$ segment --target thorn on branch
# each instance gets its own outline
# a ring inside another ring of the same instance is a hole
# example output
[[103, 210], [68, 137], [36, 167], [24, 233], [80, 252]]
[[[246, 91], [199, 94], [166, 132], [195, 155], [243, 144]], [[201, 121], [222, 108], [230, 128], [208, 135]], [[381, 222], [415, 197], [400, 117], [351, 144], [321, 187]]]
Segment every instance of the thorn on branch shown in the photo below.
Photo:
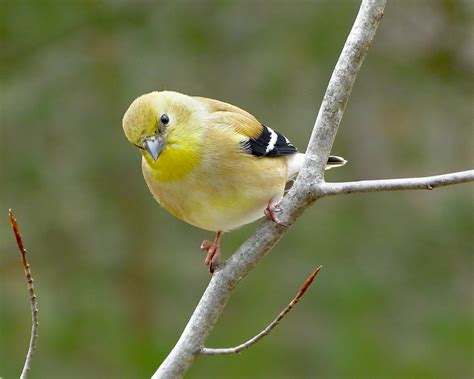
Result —
[[18, 224], [14, 216], [12, 209], [9, 209], [9, 218], [18, 247], [20, 251], [24, 270], [27, 282], [29, 295], [30, 295], [30, 300], [32, 323], [31, 335], [27, 354], [23, 369], [21, 374], [20, 379], [26, 379], [30, 368], [32, 355], [36, 347], [38, 320], [37, 313], [38, 315], [37, 300], [33, 285], [33, 279], [26, 253], [26, 249], [24, 246]]
[[323, 266], [318, 266], [306, 280], [303, 284], [298, 292], [291, 302], [287, 305], [269, 325], [259, 333], [247, 341], [237, 346], [229, 348], [209, 348], [203, 347], [196, 353], [200, 355], [217, 355], [240, 354], [240, 352], [248, 348], [270, 333], [291, 310], [299, 301], [312, 283], [314, 279]]

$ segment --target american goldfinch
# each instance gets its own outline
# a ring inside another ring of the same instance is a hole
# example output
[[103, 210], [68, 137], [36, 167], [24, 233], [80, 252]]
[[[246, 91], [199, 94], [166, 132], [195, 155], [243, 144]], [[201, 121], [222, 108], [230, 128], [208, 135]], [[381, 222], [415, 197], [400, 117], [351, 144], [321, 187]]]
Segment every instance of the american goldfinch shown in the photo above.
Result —
[[[213, 273], [219, 259], [221, 234], [266, 216], [278, 223], [275, 213], [279, 210], [276, 206], [283, 196], [286, 183], [296, 176], [302, 165], [304, 157], [286, 137], [261, 123], [249, 113], [228, 103], [201, 97], [193, 97], [170, 91], [147, 93], [134, 100], [123, 117], [123, 128], [128, 141], [139, 149], [142, 155], [142, 171], [148, 187], [159, 204], [176, 217], [198, 228], [216, 232], [215, 241], [204, 240], [200, 248], [207, 253], [205, 262]], [[342, 157], [331, 156], [328, 161], [327, 168], [342, 166], [347, 162]]]

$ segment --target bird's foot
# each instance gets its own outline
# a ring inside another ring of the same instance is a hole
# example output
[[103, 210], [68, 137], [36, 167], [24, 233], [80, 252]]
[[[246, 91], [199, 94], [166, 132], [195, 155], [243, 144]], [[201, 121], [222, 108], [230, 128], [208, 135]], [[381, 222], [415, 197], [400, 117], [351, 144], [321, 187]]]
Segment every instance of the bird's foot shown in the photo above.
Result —
[[220, 260], [220, 240], [222, 232], [217, 232], [214, 242], [207, 240], [205, 240], [202, 242], [200, 247], [202, 251], [207, 252], [207, 255], [205, 259], [205, 263], [209, 268], [210, 273], [213, 274], [218, 265]]
[[287, 227], [288, 227], [288, 225], [280, 221], [277, 215], [277, 214], [282, 212], [282, 210], [276, 202], [275, 203], [273, 199], [271, 199], [268, 204], [267, 207], [264, 211], [264, 213], [267, 217], [269, 219], [275, 223], [280, 226]]
[[[205, 259], [205, 264], [210, 266], [213, 262], [218, 264], [220, 252], [220, 246], [211, 241], [207, 240], [204, 240], [201, 245], [201, 250], [207, 253], [207, 255]], [[211, 265], [210, 268], [211, 270]]]

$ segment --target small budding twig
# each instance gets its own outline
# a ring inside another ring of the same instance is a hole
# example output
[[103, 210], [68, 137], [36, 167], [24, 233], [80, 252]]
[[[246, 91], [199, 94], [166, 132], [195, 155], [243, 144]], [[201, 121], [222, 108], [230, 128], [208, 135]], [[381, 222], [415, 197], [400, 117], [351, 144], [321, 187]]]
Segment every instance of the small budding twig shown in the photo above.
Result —
[[259, 340], [268, 335], [291, 310], [299, 301], [312, 283], [314, 279], [319, 272], [322, 266], [318, 266], [306, 280], [294, 298], [278, 315], [266, 328], [249, 340], [237, 346], [229, 348], [210, 348], [202, 347], [198, 352], [199, 355], [218, 355], [237, 354], [258, 342]]
[[30, 298], [32, 321], [32, 325], [31, 334], [28, 351], [20, 379], [26, 379], [28, 372], [30, 369], [31, 361], [33, 353], [36, 347], [36, 342], [38, 334], [37, 332], [38, 324], [38, 319], [37, 315], [38, 313], [36, 296], [33, 285], [33, 278], [31, 272], [29, 263], [26, 254], [26, 250], [24, 246], [18, 225], [11, 209], [9, 209], [9, 218], [18, 247], [21, 253], [22, 261], [25, 274], [27, 281]]

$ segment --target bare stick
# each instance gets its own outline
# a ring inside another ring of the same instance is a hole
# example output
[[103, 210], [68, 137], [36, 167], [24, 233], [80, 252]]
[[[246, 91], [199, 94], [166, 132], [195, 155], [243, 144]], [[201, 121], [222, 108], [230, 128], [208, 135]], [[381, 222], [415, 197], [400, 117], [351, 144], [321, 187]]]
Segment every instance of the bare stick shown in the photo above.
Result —
[[299, 175], [305, 179], [301, 184], [317, 181], [322, 181], [329, 155], [340, 123], [357, 75], [375, 35], [378, 25], [382, 18], [386, 0], [364, 0], [361, 4], [357, 17], [332, 74], [315, 122], [306, 152], [306, 161]]
[[364, 192], [399, 191], [400, 190], [431, 190], [436, 188], [454, 184], [465, 183], [474, 181], [474, 170], [457, 172], [441, 175], [425, 177], [376, 180], [355, 181], [351, 182], [331, 183], [325, 182], [315, 184], [313, 188], [314, 196], [317, 198], [334, 195]]
[[291, 310], [299, 301], [312, 283], [314, 279], [319, 272], [322, 266], [318, 266], [306, 280], [294, 298], [265, 329], [247, 341], [237, 346], [229, 348], [208, 348], [204, 347], [199, 350], [198, 354], [203, 355], [220, 355], [237, 354], [255, 344], [264, 337], [268, 335]]
[[32, 325], [31, 334], [28, 351], [20, 379], [26, 379], [30, 368], [32, 356], [36, 347], [38, 320], [37, 314], [38, 313], [36, 296], [33, 285], [33, 280], [28, 260], [26, 254], [26, 250], [24, 246], [18, 225], [11, 209], [9, 209], [9, 218], [18, 247], [21, 253], [22, 261], [25, 274], [27, 281], [30, 298]]

